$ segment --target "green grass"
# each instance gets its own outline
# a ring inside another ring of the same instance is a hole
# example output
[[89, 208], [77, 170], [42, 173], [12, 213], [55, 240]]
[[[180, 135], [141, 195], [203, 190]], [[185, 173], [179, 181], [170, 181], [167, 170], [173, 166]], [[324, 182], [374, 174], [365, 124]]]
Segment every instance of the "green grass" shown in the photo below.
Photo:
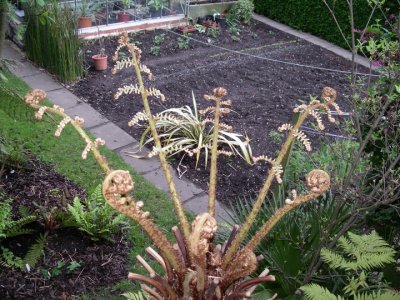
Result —
[[[66, 126], [58, 139], [54, 134], [59, 120], [45, 116], [42, 121], [35, 121], [34, 116], [34, 110], [26, 106], [21, 100], [5, 94], [4, 89], [12, 90], [22, 96], [29, 90], [29, 85], [7, 72], [8, 82], [0, 81], [0, 135], [7, 140], [18, 141], [28, 150], [42, 161], [51, 164], [55, 170], [89, 191], [102, 182], [103, 172], [90, 154], [87, 160], [81, 160], [81, 153], [84, 148], [85, 144], [71, 126]], [[107, 159], [113, 169], [129, 170], [135, 182], [134, 196], [145, 203], [145, 209], [150, 212], [151, 216], [168, 237], [172, 238], [171, 229], [177, 222], [172, 202], [167, 194], [157, 189], [128, 165], [116, 154], [105, 147], [101, 147], [101, 152]], [[134, 261], [135, 255], [144, 253], [144, 248], [151, 245], [151, 241], [138, 226], [133, 225], [129, 235], [133, 245], [129, 257], [132, 264], [129, 269], [137, 271]]]

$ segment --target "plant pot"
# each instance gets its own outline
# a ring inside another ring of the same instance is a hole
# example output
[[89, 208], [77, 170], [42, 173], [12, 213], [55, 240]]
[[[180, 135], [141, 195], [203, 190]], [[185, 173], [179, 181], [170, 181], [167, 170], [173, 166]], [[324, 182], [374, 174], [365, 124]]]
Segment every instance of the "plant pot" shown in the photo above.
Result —
[[225, 28], [226, 27], [227, 27], [226, 17], [222, 15], [217, 15], [215, 18], [216, 23], [220, 25], [220, 26]]
[[99, 71], [103, 71], [107, 69], [107, 60], [108, 56], [104, 54], [96, 54], [98, 55], [93, 55], [92, 58], [94, 65], [95, 70]]
[[119, 12], [117, 16], [118, 23], [119, 22], [129, 22], [130, 20], [130, 14], [125, 12]]
[[196, 31], [196, 27], [192, 25], [182, 25], [177, 28], [177, 31], [184, 33], [194, 32]]
[[78, 20], [78, 28], [84, 28], [91, 27], [92, 25], [92, 18], [90, 17], [79, 17]]

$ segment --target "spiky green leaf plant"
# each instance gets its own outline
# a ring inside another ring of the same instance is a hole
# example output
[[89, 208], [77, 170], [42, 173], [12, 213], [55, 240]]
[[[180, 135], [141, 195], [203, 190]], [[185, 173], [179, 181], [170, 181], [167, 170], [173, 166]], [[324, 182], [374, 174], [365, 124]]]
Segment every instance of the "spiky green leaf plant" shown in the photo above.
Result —
[[[214, 126], [213, 120], [202, 116], [207, 113], [207, 109], [198, 111], [196, 100], [192, 92], [193, 104], [193, 109], [189, 106], [167, 109], [153, 116], [155, 123], [162, 145], [162, 149], [155, 148], [149, 155], [150, 157], [158, 154], [160, 150], [168, 155], [173, 156], [182, 153], [196, 157], [196, 167], [199, 161], [201, 153], [204, 153], [204, 160], [206, 167], [209, 160], [209, 154], [211, 150]], [[232, 132], [232, 127], [226, 124], [221, 123], [218, 132], [218, 143], [220, 146], [220, 153], [227, 155], [237, 155], [244, 159], [247, 163], [252, 164], [252, 153], [248, 138], [238, 133]], [[141, 147], [148, 145], [154, 141], [150, 131], [150, 127], [148, 125], [141, 135], [140, 142]], [[138, 112], [129, 123], [129, 126], [140, 125], [139, 121], [148, 121], [145, 112]]]

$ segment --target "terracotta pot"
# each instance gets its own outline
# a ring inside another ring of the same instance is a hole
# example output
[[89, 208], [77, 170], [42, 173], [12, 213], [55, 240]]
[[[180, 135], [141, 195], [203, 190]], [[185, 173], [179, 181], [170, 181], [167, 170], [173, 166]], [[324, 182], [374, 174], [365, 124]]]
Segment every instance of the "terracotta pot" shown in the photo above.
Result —
[[182, 25], [184, 26], [179, 26], [177, 29], [177, 31], [184, 33], [193, 32], [197, 31], [196, 30], [195, 26], [191, 25]]
[[221, 26], [219, 24], [213, 21], [204, 21], [202, 25], [209, 28], [209, 27], [213, 27], [218, 28]]
[[92, 55], [92, 59], [94, 64], [95, 70], [99, 71], [103, 71], [107, 69], [107, 60], [108, 56], [104, 54], [98, 54], [93, 56]]
[[84, 28], [91, 27], [92, 25], [92, 18], [90, 17], [79, 17], [78, 20], [78, 28]]
[[130, 14], [129, 14], [125, 12], [119, 12], [117, 16], [117, 17], [118, 22], [129, 22], [130, 20]]

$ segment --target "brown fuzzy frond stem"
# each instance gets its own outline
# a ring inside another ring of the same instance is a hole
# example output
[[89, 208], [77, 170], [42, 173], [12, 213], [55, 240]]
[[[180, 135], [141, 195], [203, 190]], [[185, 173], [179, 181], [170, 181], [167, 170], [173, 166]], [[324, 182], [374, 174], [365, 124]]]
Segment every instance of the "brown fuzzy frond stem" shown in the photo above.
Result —
[[[182, 233], [184, 237], [186, 248], [189, 248], [189, 244], [190, 226], [188, 221], [181, 201], [172, 178], [172, 176], [164, 153], [160, 151], [159, 156], [160, 162], [164, 171], [174, 205], [175, 209], [179, 222], [179, 226]], [[155, 146], [160, 149], [162, 149], [162, 147], [159, 136], [157, 132], [154, 119], [152, 115], [147, 97], [147, 93], [142, 79], [141, 72], [134, 47], [130, 44], [126, 44], [134, 60], [134, 64], [133, 64], [141, 93], [143, 103], [148, 120], [150, 129], [154, 140]]]
[[[222, 266], [225, 270], [231, 262], [232, 263], [234, 257], [240, 247], [241, 244], [245, 238], [260, 210], [272, 184], [275, 174], [272, 168], [269, 172], [268, 176], [265, 182], [259, 192], [259, 194], [251, 211], [247, 217], [239, 232], [232, 243], [231, 247], [229, 247], [223, 259]], [[332, 105], [336, 99], [336, 90], [327, 87], [323, 89], [322, 97], [325, 101], [325, 103], [315, 100], [308, 105], [304, 105], [296, 123], [291, 129], [284, 144], [282, 146], [277, 158], [276, 158], [274, 166], [280, 166], [291, 146], [295, 138], [294, 133], [299, 131], [300, 127], [304, 122], [312, 110], [323, 109]]]
[[275, 281], [275, 277], [271, 275], [268, 275], [270, 276], [259, 277], [247, 280], [238, 285], [235, 289], [230, 295], [225, 298], [226, 300], [233, 299], [237, 299], [241, 295], [245, 295], [251, 299], [251, 292], [245, 292], [245, 290], [264, 282], [273, 282]]
[[[68, 118], [72, 119], [68, 122], [70, 123], [87, 145], [93, 143], [93, 142], [90, 138], [82, 128], [81, 126], [82, 124], [69, 117], [68, 115], [61, 110], [56, 108], [50, 107], [46, 107], [46, 112], [49, 113], [62, 117], [63, 119]], [[95, 147], [91, 147], [90, 150], [93, 154], [95, 159], [105, 174], [106, 175], [110, 173], [111, 169], [108, 164], [105, 158], [100, 154], [99, 150]], [[31, 103], [27, 104], [34, 109], [36, 110], [40, 110], [44, 106], [37, 104]]]
[[121, 213], [126, 215], [138, 223], [141, 227], [148, 235], [170, 263], [177, 273], [183, 274], [187, 271], [182, 261], [173, 248], [172, 244], [168, 240], [162, 232], [152, 220], [148, 218], [150, 213], [141, 211], [141, 205], [138, 205], [139, 202], [135, 202], [133, 198], [128, 194], [133, 188], [133, 183], [129, 174], [127, 171], [116, 170], [107, 175], [103, 182], [103, 195], [110, 206]]
[[129, 273], [128, 275], [128, 279], [135, 281], [139, 281], [147, 284], [155, 288], [161, 293], [162, 299], [169, 299], [169, 295], [166, 287], [160, 282], [155, 279], [146, 277], [146, 276], [138, 274], [133, 273]]
[[218, 155], [217, 151], [218, 147], [218, 143], [219, 127], [221, 111], [221, 98], [227, 95], [226, 89], [220, 87], [213, 90], [213, 96], [208, 98], [214, 100], [215, 104], [214, 117], [214, 122], [213, 137], [211, 153], [210, 178], [209, 184], [208, 203], [208, 212], [213, 218], [215, 215], [216, 188], [217, 180], [217, 161]]

